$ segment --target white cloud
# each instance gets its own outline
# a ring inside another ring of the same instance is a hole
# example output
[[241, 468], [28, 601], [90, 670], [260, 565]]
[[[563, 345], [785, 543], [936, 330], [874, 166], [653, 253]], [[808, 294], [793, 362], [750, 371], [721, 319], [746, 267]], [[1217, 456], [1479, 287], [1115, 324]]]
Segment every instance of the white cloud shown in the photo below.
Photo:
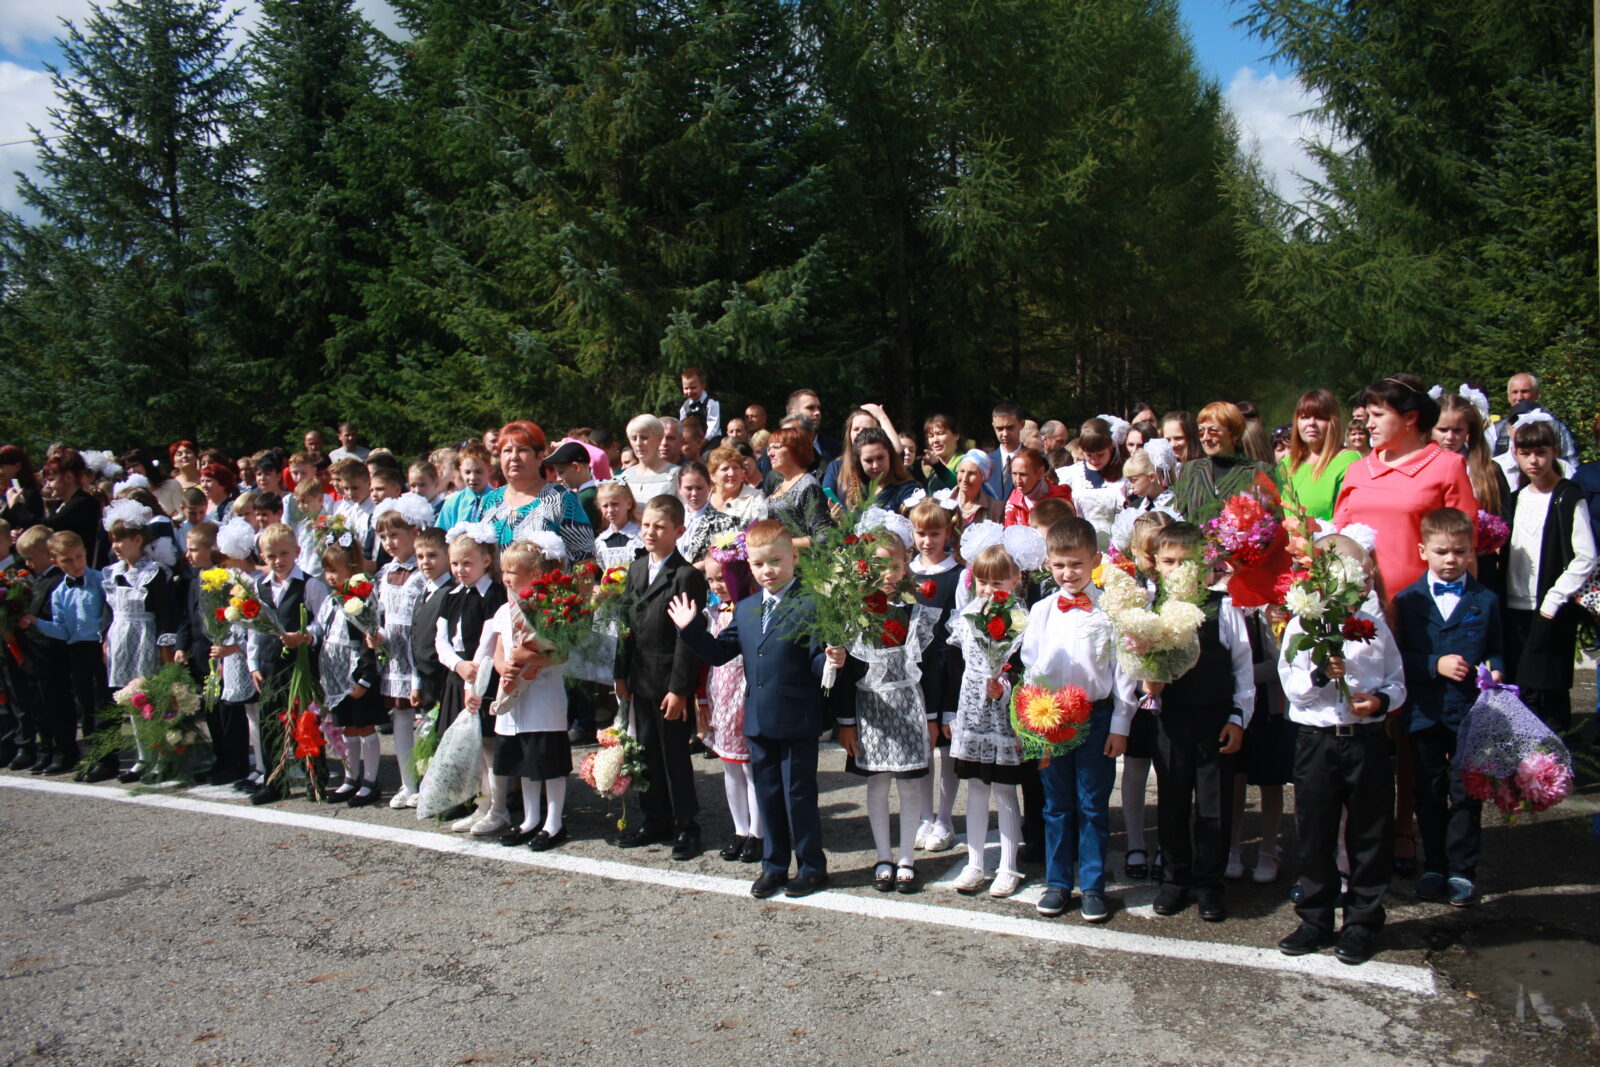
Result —
[[1240, 67], [1227, 87], [1224, 98], [1238, 123], [1243, 147], [1258, 154], [1266, 175], [1276, 183], [1279, 194], [1289, 199], [1299, 199], [1302, 193], [1302, 178], [1322, 178], [1321, 169], [1306, 151], [1307, 143], [1329, 139], [1330, 130], [1309, 113], [1317, 104], [1316, 98], [1297, 78], [1270, 73], [1261, 76], [1252, 67]]
[[60, 20], [65, 17], [77, 23], [89, 14], [92, 0], [0, 0], [0, 47], [15, 52], [32, 43], [47, 43], [64, 33]]
[[36, 176], [37, 159], [29, 124], [43, 130], [49, 123], [48, 111], [55, 99], [49, 76], [43, 71], [26, 68], [12, 62], [0, 60], [0, 210], [16, 212], [22, 205], [13, 172], [21, 171]]

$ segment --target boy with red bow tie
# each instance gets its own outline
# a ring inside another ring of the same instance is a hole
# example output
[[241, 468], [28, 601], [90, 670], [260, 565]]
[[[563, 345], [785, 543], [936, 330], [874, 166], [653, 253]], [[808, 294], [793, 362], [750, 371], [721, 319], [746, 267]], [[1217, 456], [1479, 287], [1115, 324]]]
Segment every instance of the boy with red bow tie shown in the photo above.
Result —
[[1075, 878], [1081, 894], [1080, 911], [1086, 921], [1100, 923], [1111, 917], [1104, 893], [1109, 836], [1109, 798], [1115, 778], [1116, 759], [1122, 754], [1136, 706], [1133, 682], [1117, 668], [1112, 623], [1098, 605], [1098, 591], [1090, 580], [1099, 560], [1095, 530], [1086, 520], [1075, 516], [1058, 521], [1046, 533], [1047, 564], [1059, 590], [1056, 595], [1043, 598], [1032, 607], [1021, 650], [1025, 680], [1054, 690], [1073, 685], [1083, 690], [1093, 706], [1087, 741], [1068, 753], [1041, 761], [1040, 772], [1044, 790], [1044, 836], [1047, 887], [1036, 908], [1041, 915], [1056, 916], [1066, 909]]

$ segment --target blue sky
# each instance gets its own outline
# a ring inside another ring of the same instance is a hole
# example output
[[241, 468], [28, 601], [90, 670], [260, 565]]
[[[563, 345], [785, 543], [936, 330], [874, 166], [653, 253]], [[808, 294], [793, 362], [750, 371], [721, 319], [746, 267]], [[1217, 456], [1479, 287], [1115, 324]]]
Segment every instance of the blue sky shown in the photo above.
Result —
[[[1316, 135], [1315, 127], [1297, 115], [1311, 104], [1290, 70], [1270, 64], [1263, 57], [1267, 47], [1234, 25], [1244, 5], [1243, 0], [1178, 0], [1189, 27], [1199, 66], [1222, 85], [1247, 146], [1258, 152], [1267, 171], [1275, 176], [1281, 192], [1291, 196], [1297, 189], [1295, 174], [1310, 167], [1299, 140]], [[59, 55], [53, 41], [61, 32], [59, 18], [82, 19], [88, 11], [90, 0], [0, 0], [0, 142], [28, 141], [28, 125], [43, 126], [54, 98], [43, 66]], [[32, 144], [0, 144], [0, 209], [14, 210], [19, 206], [12, 171], [33, 171]], [[360, 6], [383, 30], [394, 30], [393, 13], [382, 0], [358, 0]], [[247, 25], [256, 14], [256, 0], [235, 0], [227, 6], [242, 9], [241, 21]]]

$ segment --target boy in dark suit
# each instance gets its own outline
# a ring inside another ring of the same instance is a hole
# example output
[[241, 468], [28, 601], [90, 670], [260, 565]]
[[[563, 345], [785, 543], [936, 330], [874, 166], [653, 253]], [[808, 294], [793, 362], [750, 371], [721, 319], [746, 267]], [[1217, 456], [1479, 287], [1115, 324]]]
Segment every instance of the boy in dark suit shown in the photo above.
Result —
[[683, 505], [675, 496], [659, 495], [648, 501], [640, 521], [640, 538], [646, 553], [630, 565], [624, 593], [623, 636], [619, 639], [615, 671], [618, 698], [631, 701], [635, 731], [644, 750], [648, 788], [640, 796], [643, 824], [622, 834], [615, 843], [628, 849], [673, 840], [672, 859], [690, 860], [701, 852], [698, 806], [689, 747], [695, 728], [693, 706], [700, 673], [699, 661], [680, 637], [665, 608], [676, 597], [685, 596], [697, 612], [704, 608], [708, 588], [704, 576], [677, 552], [676, 545], [685, 530]]
[[427, 594], [415, 610], [413, 618], [412, 641], [413, 662], [418, 676], [421, 695], [418, 706], [425, 712], [439, 702], [442, 692], [445, 671], [439, 662], [435, 646], [437, 624], [442, 612], [446, 595], [455, 581], [450, 571], [445, 531], [431, 526], [417, 535], [414, 549], [419, 570], [427, 583]]
[[1481, 803], [1468, 796], [1458, 770], [1453, 766], [1460, 724], [1479, 694], [1475, 679], [1477, 665], [1487, 663], [1498, 681], [1504, 668], [1500, 605], [1497, 596], [1466, 571], [1474, 553], [1475, 523], [1459, 510], [1441, 507], [1422, 519], [1420, 553], [1429, 571], [1395, 597], [1398, 635], [1410, 705], [1409, 739], [1416, 773], [1416, 816], [1421, 839], [1424, 873], [1414, 886], [1419, 899], [1436, 900], [1448, 893], [1450, 904], [1467, 907], [1475, 897], [1475, 870], [1480, 850]]
[[[781, 886], [788, 897], [801, 897], [827, 886], [828, 877], [821, 839], [817, 778], [818, 738], [830, 725], [818, 681], [829, 655], [837, 668], [844, 665], [844, 650], [826, 650], [803, 634], [813, 607], [795, 585], [796, 551], [786, 528], [777, 520], [764, 520], [745, 531], [751, 574], [762, 590], [737, 603], [732, 622], [717, 636], [710, 635], [703, 615], [686, 595], [675, 599], [669, 607], [670, 620], [683, 631], [683, 640], [702, 658], [716, 666], [743, 655], [746, 686], [744, 732], [749, 741], [750, 768], [765, 829], [763, 869], [750, 888], [754, 898], [770, 898]], [[798, 877], [788, 881], [791, 844], [798, 860]]]

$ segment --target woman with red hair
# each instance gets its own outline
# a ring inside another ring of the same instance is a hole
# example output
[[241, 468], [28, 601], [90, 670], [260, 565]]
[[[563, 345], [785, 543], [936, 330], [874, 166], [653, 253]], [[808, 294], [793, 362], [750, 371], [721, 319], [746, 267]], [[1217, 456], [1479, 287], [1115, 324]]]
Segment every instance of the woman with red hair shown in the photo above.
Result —
[[542, 430], [531, 421], [517, 420], [508, 423], [498, 431], [498, 456], [505, 485], [485, 493], [482, 505], [485, 520], [493, 523], [502, 547], [510, 544], [521, 532], [554, 531], [560, 536], [572, 561], [588, 558], [594, 555], [594, 531], [577, 496], [558, 481], [551, 481], [542, 460], [547, 451], [547, 440]]
[[199, 451], [194, 442], [187, 440], [180, 440], [171, 444], [168, 449], [173, 475], [183, 489], [198, 487], [200, 480], [200, 468]]
[[220, 462], [212, 462], [199, 469], [198, 486], [206, 497], [208, 505], [207, 520], [222, 527], [232, 518], [231, 504], [236, 495], [238, 478], [232, 468]]
[[768, 460], [779, 483], [768, 496], [769, 515], [783, 523], [790, 533], [797, 547], [808, 547], [815, 536], [832, 526], [828, 504], [821, 485], [810, 470], [815, 454], [811, 436], [800, 429], [791, 426], [781, 428], [770, 436], [767, 443]]
[[45, 463], [42, 474], [45, 491], [53, 503], [51, 512], [43, 519], [43, 524], [55, 531], [70, 531], [77, 534], [83, 542], [90, 566], [99, 570], [109, 562], [109, 544], [101, 527], [102, 504], [87, 488], [93, 484], [94, 476], [76, 449], [68, 447], [61, 449]]

